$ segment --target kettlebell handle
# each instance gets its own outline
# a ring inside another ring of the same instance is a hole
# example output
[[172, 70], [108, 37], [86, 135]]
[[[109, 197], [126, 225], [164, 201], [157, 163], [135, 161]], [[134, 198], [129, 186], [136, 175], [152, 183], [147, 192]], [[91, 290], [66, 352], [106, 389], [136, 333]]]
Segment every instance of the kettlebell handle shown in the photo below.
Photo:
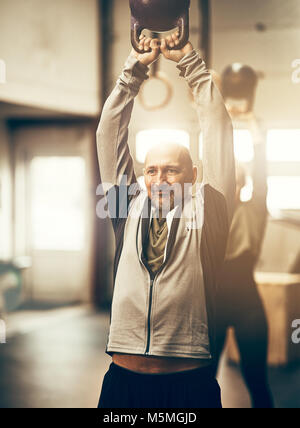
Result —
[[[183, 48], [187, 44], [189, 40], [189, 14], [188, 12], [178, 19], [179, 20], [175, 23], [174, 28], [179, 26], [179, 44], [174, 47], [173, 50], [179, 50]], [[144, 50], [139, 49], [139, 44], [140, 36], [142, 32], [145, 28], [139, 24], [139, 23], [133, 16], [131, 19], [131, 42], [133, 47], [137, 52], [142, 54], [148, 52]]]

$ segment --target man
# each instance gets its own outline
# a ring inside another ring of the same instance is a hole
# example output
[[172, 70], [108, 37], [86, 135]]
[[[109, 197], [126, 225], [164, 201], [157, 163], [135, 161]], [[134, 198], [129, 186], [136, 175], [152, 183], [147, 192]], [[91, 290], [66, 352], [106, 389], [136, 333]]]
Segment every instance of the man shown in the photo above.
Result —
[[[99, 408], [221, 408], [220, 389], [214, 377], [212, 363], [214, 356], [216, 279], [224, 259], [226, 244], [234, 206], [235, 183], [232, 124], [219, 91], [214, 85], [203, 61], [190, 42], [181, 50], [172, 49], [179, 43], [177, 32], [159, 42], [141, 37], [140, 43], [147, 53], [142, 54], [132, 51], [115, 88], [105, 104], [97, 133], [98, 155], [103, 186], [105, 190], [116, 240], [116, 249], [114, 267], [114, 290], [110, 329], [106, 352], [112, 356], [113, 362], [104, 379], [99, 404]], [[193, 166], [189, 151], [175, 144], [157, 146], [148, 154], [144, 171], [147, 192], [143, 191], [137, 183], [127, 142], [129, 125], [134, 99], [147, 75], [151, 63], [157, 59], [161, 52], [166, 59], [176, 62], [181, 75], [192, 89], [204, 138], [204, 179], [199, 191], [193, 197], [190, 190], [197, 177], [197, 168]]]
[[233, 326], [241, 358], [241, 367], [243, 375], [250, 392], [254, 408], [273, 408], [273, 402], [267, 379], [267, 365], [268, 331], [266, 316], [261, 299], [258, 292], [254, 277], [255, 266], [259, 257], [264, 235], [267, 217], [266, 199], [267, 195], [266, 150], [263, 132], [253, 113], [242, 114], [237, 109], [229, 111], [232, 117], [241, 120], [247, 120], [252, 137], [254, 150], [253, 173], [253, 195], [251, 201], [241, 202], [241, 192], [246, 183], [246, 176], [244, 168], [238, 164], [236, 170], [236, 205], [230, 232], [223, 271], [220, 278], [217, 338], [217, 362], [223, 350], [228, 327]]

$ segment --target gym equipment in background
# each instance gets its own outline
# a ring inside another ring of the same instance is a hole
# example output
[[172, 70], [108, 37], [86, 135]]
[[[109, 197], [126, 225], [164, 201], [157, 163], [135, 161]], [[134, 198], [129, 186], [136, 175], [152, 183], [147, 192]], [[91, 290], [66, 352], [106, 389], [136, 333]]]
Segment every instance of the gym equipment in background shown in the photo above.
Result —
[[8, 263], [0, 262], [0, 311], [1, 317], [4, 312], [12, 311], [18, 307], [22, 288], [22, 282], [21, 271], [12, 263]]
[[32, 266], [30, 257], [25, 256], [16, 258], [10, 261], [0, 261], [0, 319], [5, 312], [9, 312], [17, 309], [20, 305], [22, 300], [23, 286], [22, 272]]
[[244, 102], [243, 109], [242, 113], [248, 113], [253, 111], [256, 90], [258, 82], [259, 77], [257, 73], [249, 66], [237, 63], [234, 63], [226, 68], [222, 74], [222, 93], [224, 97], [225, 102], [230, 99], [234, 101], [240, 102]]
[[140, 53], [144, 53], [144, 51], [139, 49], [139, 39], [142, 32], [145, 29], [155, 32], [166, 32], [179, 27], [179, 44], [174, 49], [180, 50], [185, 46], [189, 39], [189, 16], [190, 0], [130, 0], [131, 18], [131, 40], [133, 48]]

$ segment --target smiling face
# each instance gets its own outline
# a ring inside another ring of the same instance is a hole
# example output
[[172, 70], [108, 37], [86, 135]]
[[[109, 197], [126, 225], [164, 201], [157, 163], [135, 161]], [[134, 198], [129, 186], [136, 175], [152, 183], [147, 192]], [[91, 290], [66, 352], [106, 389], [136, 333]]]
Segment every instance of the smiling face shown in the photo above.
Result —
[[149, 198], [152, 200], [152, 204], [158, 209], [158, 208], [165, 213], [172, 209], [181, 202], [184, 195], [184, 185], [192, 185], [196, 182], [197, 176], [197, 168], [193, 166], [192, 160], [188, 150], [178, 144], [172, 143], [156, 145], [148, 154], [146, 159], [144, 171], [145, 184], [147, 189]]

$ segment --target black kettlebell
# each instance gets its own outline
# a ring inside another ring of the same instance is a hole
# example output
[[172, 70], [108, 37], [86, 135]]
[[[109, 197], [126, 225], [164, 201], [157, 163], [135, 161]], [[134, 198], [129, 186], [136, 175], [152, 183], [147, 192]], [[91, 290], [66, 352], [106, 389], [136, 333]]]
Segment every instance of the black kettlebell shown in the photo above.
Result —
[[179, 26], [179, 44], [174, 49], [180, 50], [185, 46], [189, 39], [189, 16], [190, 0], [130, 0], [131, 16], [131, 40], [133, 48], [138, 52], [145, 53], [139, 49], [139, 38], [143, 30], [146, 29], [150, 30], [155, 33], [169, 31]]
[[258, 82], [258, 76], [256, 72], [249, 66], [236, 63], [231, 65], [226, 68], [222, 74], [222, 93], [225, 99], [231, 98], [237, 100], [247, 100], [247, 112], [252, 111], [254, 103], [256, 90]]

